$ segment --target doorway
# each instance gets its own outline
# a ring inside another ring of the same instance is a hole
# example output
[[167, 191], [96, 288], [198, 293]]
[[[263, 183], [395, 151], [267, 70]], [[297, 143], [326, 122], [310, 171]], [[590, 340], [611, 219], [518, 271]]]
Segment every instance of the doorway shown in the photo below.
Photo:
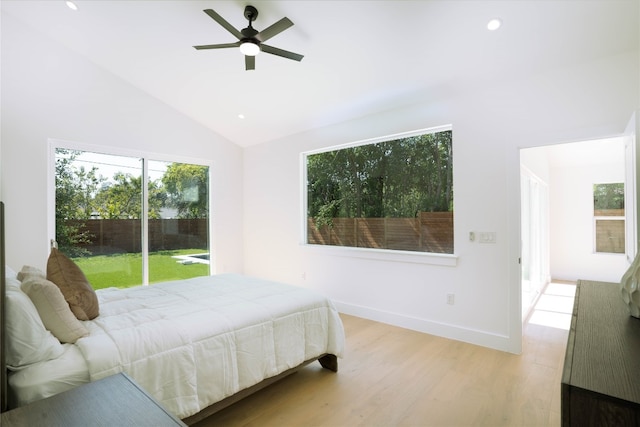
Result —
[[[625, 176], [625, 137], [617, 137], [597, 140], [530, 148], [520, 150], [521, 178], [521, 255], [522, 315], [524, 321], [548, 285], [553, 280], [574, 282], [580, 279], [585, 279], [617, 282], [628, 266], [625, 254], [598, 253], [595, 248], [596, 218], [594, 214], [594, 184], [625, 182], [630, 178]], [[627, 200], [627, 205], [635, 206], [635, 197], [631, 195], [632, 200]]]

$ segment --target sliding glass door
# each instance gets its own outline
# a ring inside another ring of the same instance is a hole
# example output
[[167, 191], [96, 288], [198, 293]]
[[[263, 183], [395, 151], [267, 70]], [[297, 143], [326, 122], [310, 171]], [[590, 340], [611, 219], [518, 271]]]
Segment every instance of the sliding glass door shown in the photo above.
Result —
[[208, 275], [210, 271], [209, 218], [209, 168], [205, 166], [172, 162], [149, 161], [149, 197], [148, 216], [149, 284], [167, 280], [174, 280], [197, 276]]
[[549, 217], [548, 204], [548, 186], [524, 167], [521, 170], [521, 232], [522, 290], [522, 305], [523, 317], [525, 317], [549, 280], [549, 230], [548, 221]]
[[114, 286], [123, 287], [180, 279], [210, 274], [209, 209], [209, 166], [153, 160], [142, 158], [55, 147], [55, 237], [59, 249], [77, 263], [95, 288]]

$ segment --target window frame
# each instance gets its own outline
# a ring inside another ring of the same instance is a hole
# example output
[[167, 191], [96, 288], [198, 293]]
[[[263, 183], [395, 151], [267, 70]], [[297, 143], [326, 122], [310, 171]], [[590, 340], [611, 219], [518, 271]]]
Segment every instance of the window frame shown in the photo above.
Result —
[[[606, 215], [595, 215], [595, 206], [593, 206], [592, 221], [593, 245], [593, 253], [597, 255], [607, 255], [612, 256], [621, 255], [626, 256], [626, 241], [627, 237], [626, 228], [627, 225], [626, 220], [626, 215], [624, 214], [620, 216]], [[623, 232], [622, 236], [625, 241], [622, 252], [614, 252], [598, 251], [598, 240], [597, 225], [598, 221], [623, 221]], [[594, 195], [594, 188], [596, 185], [617, 184], [622, 184], [626, 190], [626, 184], [623, 182], [600, 182], [592, 184], [592, 199]], [[626, 193], [623, 189], [623, 198], [625, 206], [625, 213], [626, 211]]]
[[[209, 201], [209, 233], [208, 237], [210, 258], [209, 267], [209, 275], [216, 274], [215, 238], [214, 227], [215, 207], [213, 193], [213, 164], [202, 159], [137, 150], [132, 150], [109, 146], [92, 144], [60, 139], [48, 138], [47, 185], [47, 231], [49, 247], [56, 237], [55, 222], [55, 169], [56, 149], [65, 149], [83, 151], [115, 156], [136, 157], [142, 159], [143, 172], [148, 171], [148, 161], [155, 161], [185, 163], [208, 167], [209, 189], [208, 193]], [[142, 192], [144, 196], [142, 202], [141, 234], [142, 244], [143, 269], [142, 276], [143, 281], [142, 285], [149, 286], [148, 243], [148, 201], [146, 196], [148, 189], [148, 173], [142, 173]]]
[[300, 238], [299, 245], [306, 250], [325, 255], [368, 259], [379, 261], [426, 264], [453, 267], [457, 266], [456, 242], [456, 219], [455, 210], [453, 211], [454, 233], [454, 252], [449, 254], [389, 249], [354, 247], [349, 246], [321, 245], [308, 243], [307, 222], [308, 191], [307, 156], [338, 150], [372, 144], [420, 135], [429, 134], [454, 130], [451, 124], [443, 125], [377, 137], [305, 151], [300, 153], [300, 212], [299, 216], [300, 220], [299, 231]]

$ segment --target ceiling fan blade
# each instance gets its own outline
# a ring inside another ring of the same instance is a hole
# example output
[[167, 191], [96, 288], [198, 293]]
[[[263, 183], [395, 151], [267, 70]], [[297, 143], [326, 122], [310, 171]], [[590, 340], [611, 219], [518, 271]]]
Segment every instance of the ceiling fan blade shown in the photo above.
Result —
[[246, 70], [255, 70], [255, 56], [251, 56], [245, 55], [245, 62]]
[[236, 43], [217, 44], [209, 45], [205, 45], [193, 46], [194, 48], [198, 50], [211, 49], [230, 48], [235, 47], [239, 47], [240, 43], [241, 42], [234, 42]]
[[284, 17], [284, 18], [258, 33], [255, 37], [262, 42], [269, 40], [269, 39], [290, 27], [294, 25], [288, 18]]
[[291, 52], [270, 46], [269, 45], [261, 44], [260, 47], [262, 51], [268, 53], [272, 54], [297, 61], [301, 61], [304, 56], [296, 53]]
[[219, 24], [232, 34], [239, 40], [243, 38], [242, 33], [235, 28], [230, 24], [221, 16], [217, 13], [211, 9], [206, 9], [203, 11]]

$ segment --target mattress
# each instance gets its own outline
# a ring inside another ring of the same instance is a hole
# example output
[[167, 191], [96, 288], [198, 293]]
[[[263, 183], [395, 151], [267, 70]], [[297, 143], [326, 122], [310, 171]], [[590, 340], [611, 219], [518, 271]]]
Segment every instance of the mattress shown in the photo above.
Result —
[[[171, 412], [182, 419], [190, 416], [212, 404], [266, 379], [326, 353], [342, 357], [344, 349], [344, 331], [337, 311], [330, 300], [318, 293], [307, 289], [233, 274], [225, 274], [123, 289], [112, 288], [97, 291], [101, 315], [91, 321], [83, 322], [91, 334], [71, 345], [60, 359], [71, 360], [72, 369], [57, 367], [67, 362], [57, 359], [32, 366], [12, 375], [10, 384], [18, 401], [24, 404], [84, 381], [93, 381], [124, 371]], [[63, 378], [49, 378], [44, 374], [40, 392], [36, 379], [42, 372], [67, 371]]]

